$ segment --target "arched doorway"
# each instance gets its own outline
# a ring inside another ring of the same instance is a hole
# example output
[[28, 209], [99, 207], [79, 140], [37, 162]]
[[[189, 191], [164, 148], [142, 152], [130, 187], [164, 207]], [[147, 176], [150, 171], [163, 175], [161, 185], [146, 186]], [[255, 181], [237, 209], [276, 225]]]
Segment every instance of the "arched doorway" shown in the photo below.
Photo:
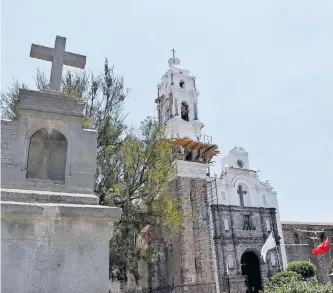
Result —
[[241, 258], [241, 265], [242, 275], [248, 276], [247, 277], [247, 281], [248, 291], [245, 292], [252, 293], [257, 293], [262, 289], [261, 282], [260, 261], [256, 254], [251, 251], [248, 251], [243, 254]]
[[185, 121], [189, 121], [189, 107], [187, 103], [186, 102], [182, 102], [181, 105], [181, 118]]
[[65, 178], [66, 158], [67, 152], [67, 140], [63, 134], [55, 130], [49, 133], [46, 129], [40, 129], [31, 136], [28, 154], [27, 171], [27, 178], [32, 179], [39, 179], [58, 180], [63, 181]]

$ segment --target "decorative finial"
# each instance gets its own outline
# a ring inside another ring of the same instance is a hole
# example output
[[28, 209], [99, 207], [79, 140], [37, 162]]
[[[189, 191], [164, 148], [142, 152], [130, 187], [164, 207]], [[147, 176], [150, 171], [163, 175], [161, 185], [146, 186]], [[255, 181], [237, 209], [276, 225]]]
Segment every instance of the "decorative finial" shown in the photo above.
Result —
[[173, 57], [170, 58], [168, 62], [169, 63], [169, 67], [178, 66], [179, 66], [180, 62], [180, 60], [179, 59], [175, 57], [175, 53], [176, 51], [177, 50], [173, 49], [171, 50], [172, 54]]

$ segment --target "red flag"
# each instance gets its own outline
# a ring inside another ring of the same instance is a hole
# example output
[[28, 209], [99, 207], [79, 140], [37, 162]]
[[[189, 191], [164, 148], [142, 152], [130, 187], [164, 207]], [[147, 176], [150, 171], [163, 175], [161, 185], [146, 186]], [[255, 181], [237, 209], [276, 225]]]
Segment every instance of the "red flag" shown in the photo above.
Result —
[[318, 246], [312, 250], [312, 253], [316, 255], [318, 254], [322, 254], [326, 253], [330, 251], [330, 244], [327, 238], [325, 241], [324, 241]]

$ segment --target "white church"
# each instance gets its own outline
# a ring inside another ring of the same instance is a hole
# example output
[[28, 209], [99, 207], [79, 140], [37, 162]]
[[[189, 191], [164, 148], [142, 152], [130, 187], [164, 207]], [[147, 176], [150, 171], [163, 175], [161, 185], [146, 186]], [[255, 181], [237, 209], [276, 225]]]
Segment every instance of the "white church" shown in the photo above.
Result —
[[[187, 224], [180, 236], [180, 243], [169, 243], [168, 247], [159, 245], [161, 258], [166, 262], [150, 270], [153, 282], [149, 285], [158, 292], [164, 286], [190, 286], [201, 292], [212, 292], [211, 283], [218, 292], [246, 292], [248, 286], [253, 293], [262, 289], [263, 284], [273, 273], [283, 270], [287, 264], [277, 194], [268, 182], [260, 182], [258, 172], [251, 167], [248, 153], [241, 147], [235, 147], [221, 160], [223, 168], [219, 177], [212, 178], [209, 173], [209, 167], [213, 157], [218, 154], [218, 146], [207, 140], [203, 134], [204, 125], [198, 118], [199, 105], [198, 101], [199, 93], [196, 86], [196, 78], [190, 71], [180, 66], [180, 59], [175, 57], [173, 51], [173, 57], [168, 60], [169, 67], [157, 85], [157, 96], [156, 100], [159, 124], [166, 126], [166, 137], [175, 141], [174, 152], [180, 155], [177, 163], [176, 196], [180, 191], [190, 196], [190, 207], [184, 202], [184, 210], [189, 210], [193, 216], [193, 222]], [[268, 259], [265, 263], [260, 256], [261, 248], [272, 231], [277, 243], [276, 249], [268, 251]], [[167, 260], [179, 257], [183, 260], [178, 265]], [[163, 235], [161, 242], [165, 244], [170, 235]], [[171, 247], [176, 247], [183, 253], [177, 254]], [[169, 267], [162, 273], [160, 267]]]

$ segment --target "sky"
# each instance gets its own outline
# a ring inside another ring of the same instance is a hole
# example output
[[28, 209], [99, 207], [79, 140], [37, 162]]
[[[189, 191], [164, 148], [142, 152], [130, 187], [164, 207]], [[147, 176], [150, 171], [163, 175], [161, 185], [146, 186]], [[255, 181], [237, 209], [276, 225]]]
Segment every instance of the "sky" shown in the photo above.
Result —
[[[218, 144], [221, 155], [225, 154], [235, 146], [242, 146], [249, 154], [251, 168], [259, 170], [261, 181], [269, 180], [278, 194], [281, 219], [287, 221], [333, 222], [333, 28], [333, 0], [296, 0], [262, 1], [188, 0], [176, 1], [130, 0], [114, 1], [110, 0], [76, 1], [7, 0], [1, 2], [1, 87], [4, 91], [16, 77], [33, 89], [36, 68], [49, 72], [52, 64], [29, 57], [31, 43], [53, 47], [56, 34], [67, 38], [66, 50], [88, 56], [86, 68], [95, 73], [102, 72], [105, 57], [115, 66], [116, 73], [124, 75], [125, 85], [132, 90], [125, 109], [128, 114], [127, 123], [136, 125], [147, 116], [155, 115], [156, 84], [167, 69], [172, 47], [176, 49], [176, 56], [180, 58], [182, 67], [191, 70], [196, 76], [196, 84], [200, 93], [198, 109], [199, 118], [205, 125], [204, 131]], [[221, 168], [218, 157], [214, 169], [218, 173]]]

